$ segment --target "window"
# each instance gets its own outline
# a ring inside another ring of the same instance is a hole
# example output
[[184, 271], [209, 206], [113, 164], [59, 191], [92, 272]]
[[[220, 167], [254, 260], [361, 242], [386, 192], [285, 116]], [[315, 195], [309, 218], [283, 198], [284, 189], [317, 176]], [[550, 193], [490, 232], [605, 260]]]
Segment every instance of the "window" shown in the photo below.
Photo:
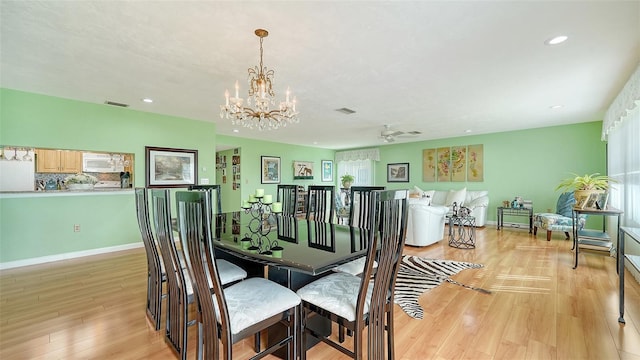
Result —
[[354, 176], [355, 180], [352, 185], [357, 186], [371, 186], [375, 184], [375, 180], [374, 175], [375, 171], [375, 161], [379, 161], [379, 151], [376, 147], [375, 149], [366, 149], [336, 152], [337, 174], [339, 180], [345, 173]]
[[374, 185], [374, 160], [350, 160], [348, 161], [342, 161], [338, 162], [338, 179], [340, 179], [343, 175], [348, 174], [353, 175], [355, 179], [352, 185], [355, 186], [369, 186]]

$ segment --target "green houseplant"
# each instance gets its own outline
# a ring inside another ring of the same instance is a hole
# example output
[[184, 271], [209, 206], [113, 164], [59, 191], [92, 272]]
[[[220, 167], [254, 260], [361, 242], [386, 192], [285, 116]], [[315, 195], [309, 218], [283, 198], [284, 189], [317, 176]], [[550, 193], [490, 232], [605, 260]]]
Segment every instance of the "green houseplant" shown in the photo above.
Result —
[[343, 188], [350, 188], [351, 184], [353, 183], [355, 179], [354, 176], [348, 174], [344, 174], [341, 178], [341, 182], [343, 186]]
[[567, 178], [563, 180], [557, 185], [556, 190], [569, 191], [574, 191], [574, 195], [576, 199], [586, 196], [593, 192], [600, 193], [607, 191], [611, 183], [616, 183], [616, 180], [606, 175], [602, 175], [599, 173], [594, 173], [592, 174], [586, 174], [582, 176], [573, 173], [574, 177]]

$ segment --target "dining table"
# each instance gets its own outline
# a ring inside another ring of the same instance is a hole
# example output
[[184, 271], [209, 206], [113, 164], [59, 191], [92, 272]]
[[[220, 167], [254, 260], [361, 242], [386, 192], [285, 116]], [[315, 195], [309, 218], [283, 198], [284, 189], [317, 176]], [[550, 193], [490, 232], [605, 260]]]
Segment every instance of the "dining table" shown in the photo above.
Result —
[[[213, 244], [216, 256], [235, 263], [246, 268], [253, 266], [254, 270], [246, 270], [250, 274], [262, 273], [258, 276], [264, 276], [265, 265], [267, 278], [295, 291], [314, 280], [331, 273], [333, 269], [340, 265], [366, 256], [368, 230], [348, 225], [320, 222], [277, 213], [258, 213], [247, 209], [238, 211], [215, 214], [212, 218]], [[317, 317], [309, 321], [306, 325], [314, 328], [317, 332], [326, 335], [331, 334], [331, 323]], [[318, 339], [307, 339], [307, 347], [317, 344]], [[269, 331], [283, 331], [283, 329], [273, 329]], [[256, 266], [260, 267], [258, 271], [254, 271]]]

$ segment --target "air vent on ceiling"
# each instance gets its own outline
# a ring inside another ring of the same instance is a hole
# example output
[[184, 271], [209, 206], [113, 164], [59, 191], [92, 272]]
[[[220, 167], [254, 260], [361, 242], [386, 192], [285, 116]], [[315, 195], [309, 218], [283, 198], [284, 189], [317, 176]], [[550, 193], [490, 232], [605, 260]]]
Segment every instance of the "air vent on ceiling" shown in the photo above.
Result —
[[129, 105], [127, 104], [114, 102], [112, 101], [105, 101], [105, 104], [114, 106], [123, 107], [129, 107]]
[[343, 108], [345, 107], [338, 109], [335, 110], [338, 112], [349, 115], [354, 113], [357, 112], [348, 108]]

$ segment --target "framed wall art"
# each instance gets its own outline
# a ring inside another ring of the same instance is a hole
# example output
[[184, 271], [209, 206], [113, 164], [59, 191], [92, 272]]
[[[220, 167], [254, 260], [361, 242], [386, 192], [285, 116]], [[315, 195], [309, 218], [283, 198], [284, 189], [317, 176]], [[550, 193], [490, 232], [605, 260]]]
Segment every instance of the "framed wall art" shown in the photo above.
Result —
[[333, 161], [329, 160], [322, 160], [321, 162], [322, 176], [321, 181], [326, 182], [332, 182], [333, 180]]
[[393, 163], [387, 165], [387, 182], [409, 182], [409, 163]]
[[197, 150], [193, 150], [169, 148], [153, 147], [145, 146], [145, 152], [146, 154], [145, 159], [146, 187], [153, 188], [176, 187], [186, 187], [197, 184], [198, 154]]
[[266, 156], [261, 156], [261, 183], [266, 184], [279, 184], [281, 176], [281, 168], [280, 157]]
[[314, 178], [313, 169], [313, 162], [303, 161], [293, 161], [293, 180], [306, 180]]

